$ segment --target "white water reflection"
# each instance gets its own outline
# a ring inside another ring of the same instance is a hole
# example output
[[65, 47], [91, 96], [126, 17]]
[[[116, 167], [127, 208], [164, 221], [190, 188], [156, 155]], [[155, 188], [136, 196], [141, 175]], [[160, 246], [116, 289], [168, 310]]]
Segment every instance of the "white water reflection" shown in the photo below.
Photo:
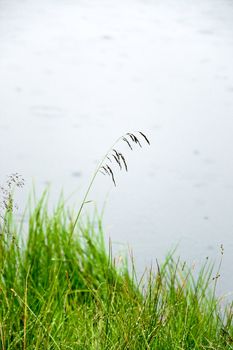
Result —
[[[40, 191], [48, 181], [53, 184], [53, 199], [63, 186], [67, 194], [78, 188], [77, 199], [86, 187], [87, 179], [92, 173], [98, 160], [117, 137], [125, 132], [140, 129], [146, 132], [152, 143], [150, 148], [127, 154], [130, 171], [128, 175], [118, 174], [118, 188], [112, 190], [105, 211], [105, 223], [106, 235], [123, 244], [127, 243], [133, 248], [138, 264], [141, 268], [157, 257], [162, 259], [169, 249], [179, 243], [178, 251], [183, 258], [197, 261], [204, 260], [206, 255], [216, 258], [220, 255], [220, 244], [224, 244], [225, 252], [222, 276], [225, 291], [232, 290], [231, 267], [233, 263], [232, 251], [233, 215], [233, 163], [232, 159], [233, 141], [233, 3], [226, 0], [183, 1], [95, 0], [82, 1], [42, 0], [7, 1], [0, 0], [0, 127], [1, 175], [17, 171], [23, 174], [29, 184], [33, 177]], [[111, 184], [103, 177], [98, 177], [92, 196], [102, 205]], [[22, 204], [26, 196], [25, 192], [21, 197]]]

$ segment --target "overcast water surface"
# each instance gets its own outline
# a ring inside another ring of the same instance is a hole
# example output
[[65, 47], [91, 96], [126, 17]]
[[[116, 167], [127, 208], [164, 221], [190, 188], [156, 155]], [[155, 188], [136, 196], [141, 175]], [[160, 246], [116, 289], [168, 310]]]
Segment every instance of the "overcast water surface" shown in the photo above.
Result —
[[128, 131], [143, 130], [151, 141], [151, 146], [131, 152], [125, 145], [122, 149], [128, 161], [129, 170], [127, 174], [116, 171], [117, 188], [113, 186], [109, 178], [99, 175], [89, 198], [95, 200], [100, 210], [106, 200], [104, 223], [106, 238], [111, 237], [115, 250], [123, 251], [132, 248], [140, 271], [157, 258], [161, 261], [167, 252], [178, 244], [177, 255], [198, 264], [208, 256], [219, 262], [221, 243], [225, 248], [221, 279], [221, 292], [233, 291], [232, 267], [233, 263], [233, 44], [233, 2], [228, 0], [169, 1], [135, 0], [0, 0], [0, 139], [1, 183], [7, 174], [17, 171], [24, 176], [27, 186], [18, 192], [20, 209], [24, 207], [33, 180], [39, 193], [47, 184], [51, 183], [51, 200], [54, 204], [62, 187], [66, 195], [76, 191], [70, 201], [70, 205], [79, 201], [95, 168], [98, 161], [116, 138]]

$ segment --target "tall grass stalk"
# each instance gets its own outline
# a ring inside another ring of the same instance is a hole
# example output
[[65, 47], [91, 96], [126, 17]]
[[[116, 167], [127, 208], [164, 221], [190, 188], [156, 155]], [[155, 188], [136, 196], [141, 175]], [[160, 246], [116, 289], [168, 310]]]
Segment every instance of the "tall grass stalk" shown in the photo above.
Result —
[[81, 214], [84, 206], [87, 202], [88, 196], [90, 192], [94, 182], [98, 174], [101, 173], [110, 175], [115, 186], [116, 186], [115, 178], [114, 173], [112, 169], [108, 163], [114, 161], [119, 165], [120, 169], [124, 166], [126, 171], [128, 171], [127, 164], [126, 160], [122, 153], [113, 148], [120, 142], [126, 142], [130, 149], [133, 150], [133, 144], [140, 145], [138, 146], [142, 147], [139, 137], [146, 141], [146, 143], [150, 145], [150, 143], [146, 135], [140, 131], [136, 133], [127, 133], [119, 137], [108, 150], [100, 161], [95, 170], [91, 178], [83, 199], [73, 224], [73, 228], [71, 232], [73, 233], [77, 224]]

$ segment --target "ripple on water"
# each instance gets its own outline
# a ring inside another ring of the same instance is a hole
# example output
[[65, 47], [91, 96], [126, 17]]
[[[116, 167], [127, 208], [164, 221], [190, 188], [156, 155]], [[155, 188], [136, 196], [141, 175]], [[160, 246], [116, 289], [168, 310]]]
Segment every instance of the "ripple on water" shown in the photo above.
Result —
[[30, 112], [33, 116], [37, 117], [41, 117], [51, 119], [59, 118], [63, 117], [63, 112], [61, 108], [55, 106], [43, 105], [36, 105], [30, 107]]
[[203, 35], [207, 35], [211, 36], [215, 34], [213, 30], [209, 29], [202, 29], [197, 31], [199, 32], [199, 33]]
[[82, 176], [82, 172], [78, 171], [74, 171], [74, 173], [73, 171], [71, 175], [73, 176], [71, 177], [80, 178]]

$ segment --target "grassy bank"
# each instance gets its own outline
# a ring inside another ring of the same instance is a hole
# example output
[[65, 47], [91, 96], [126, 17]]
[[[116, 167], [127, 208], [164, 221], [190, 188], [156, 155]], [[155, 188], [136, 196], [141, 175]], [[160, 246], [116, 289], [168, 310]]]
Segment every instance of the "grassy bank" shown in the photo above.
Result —
[[121, 264], [106, 251], [100, 221], [89, 221], [73, 230], [73, 221], [61, 204], [52, 215], [48, 214], [45, 201], [41, 200], [30, 216], [28, 223], [28, 238], [23, 247], [20, 238], [22, 234], [22, 227], [16, 223], [10, 212], [1, 229], [0, 243], [0, 348], [4, 350], [17, 349], [166, 349], [233, 349], [232, 309], [228, 305], [224, 310], [220, 310], [220, 304], [214, 295], [214, 284], [212, 272], [206, 262], [197, 279], [192, 278], [191, 270], [183, 264], [168, 257], [162, 265], [157, 267], [157, 273], [150, 272], [147, 287], [143, 286], [143, 282], [138, 282], [134, 274], [130, 272], [126, 264]]

